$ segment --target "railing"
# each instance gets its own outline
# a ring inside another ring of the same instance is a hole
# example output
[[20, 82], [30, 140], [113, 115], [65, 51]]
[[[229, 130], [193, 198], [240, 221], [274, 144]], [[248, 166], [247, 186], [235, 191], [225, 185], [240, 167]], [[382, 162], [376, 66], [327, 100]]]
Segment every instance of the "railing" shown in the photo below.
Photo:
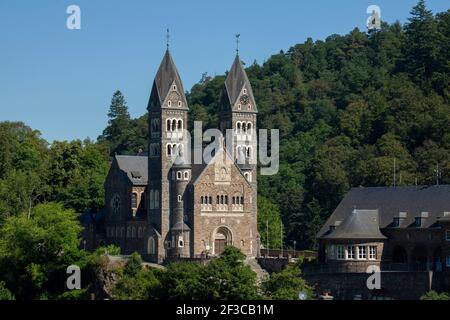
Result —
[[284, 250], [278, 249], [269, 249], [261, 248], [260, 251], [260, 257], [275, 258], [296, 258], [301, 257], [307, 260], [312, 260], [317, 258], [317, 252], [313, 251], [305, 250], [298, 250], [288, 249]]

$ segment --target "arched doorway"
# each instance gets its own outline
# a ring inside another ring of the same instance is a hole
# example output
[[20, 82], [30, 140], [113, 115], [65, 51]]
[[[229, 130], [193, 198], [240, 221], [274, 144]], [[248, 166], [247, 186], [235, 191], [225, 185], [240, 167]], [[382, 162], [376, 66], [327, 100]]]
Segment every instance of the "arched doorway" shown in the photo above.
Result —
[[217, 229], [214, 235], [214, 254], [218, 255], [223, 252], [224, 248], [228, 245], [232, 245], [232, 235], [231, 230], [226, 227], [222, 226]]
[[401, 246], [395, 246], [393, 250], [392, 259], [393, 262], [396, 263], [406, 263], [407, 261], [407, 253], [405, 249]]

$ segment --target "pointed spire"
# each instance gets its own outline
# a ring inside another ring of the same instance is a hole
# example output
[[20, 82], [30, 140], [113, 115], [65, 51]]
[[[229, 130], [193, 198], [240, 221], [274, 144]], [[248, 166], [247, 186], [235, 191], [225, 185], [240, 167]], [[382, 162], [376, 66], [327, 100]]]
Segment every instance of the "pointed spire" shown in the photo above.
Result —
[[168, 48], [167, 48], [156, 75], [154, 81], [149, 104], [149, 109], [153, 101], [153, 104], [159, 104], [159, 106], [162, 106], [167, 96], [172, 89], [172, 85], [176, 87], [176, 91], [180, 94], [183, 101], [183, 106], [187, 108], [187, 103], [181, 79], [179, 75], [178, 71]]
[[225, 85], [227, 94], [228, 94], [229, 102], [231, 106], [235, 104], [240, 95], [241, 91], [244, 87], [244, 86], [249, 90], [249, 95], [253, 101], [253, 95], [250, 83], [240, 58], [238, 54], [236, 54], [233, 64], [231, 68], [225, 81]]

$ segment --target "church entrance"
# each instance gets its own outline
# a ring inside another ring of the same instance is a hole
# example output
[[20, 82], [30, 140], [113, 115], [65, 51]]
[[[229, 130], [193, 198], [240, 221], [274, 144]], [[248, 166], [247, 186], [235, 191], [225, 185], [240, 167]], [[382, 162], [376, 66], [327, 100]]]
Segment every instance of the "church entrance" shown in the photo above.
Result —
[[215, 234], [214, 243], [214, 254], [218, 255], [222, 253], [227, 245], [232, 245], [232, 242], [231, 233], [229, 229], [225, 227], [219, 227], [216, 232]]

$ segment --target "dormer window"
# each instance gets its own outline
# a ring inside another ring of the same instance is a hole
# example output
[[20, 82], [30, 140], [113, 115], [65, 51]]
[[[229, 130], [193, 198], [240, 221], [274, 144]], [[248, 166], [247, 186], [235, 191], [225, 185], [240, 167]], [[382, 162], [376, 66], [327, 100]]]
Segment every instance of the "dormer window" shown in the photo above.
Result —
[[238, 110], [241, 110], [241, 104], [238, 104]]
[[168, 101], [168, 106], [171, 107], [171, 100]]
[[181, 101], [178, 101], [178, 105], [180, 108], [182, 104]]
[[177, 90], [177, 86], [175, 85], [174, 84], [172, 88], [174, 91]]
[[247, 91], [244, 87], [243, 92], [244, 95], [245, 93], [246, 95]]
[[177, 180], [181, 180], [182, 179], [182, 175], [181, 171], [178, 171], [177, 174]]

